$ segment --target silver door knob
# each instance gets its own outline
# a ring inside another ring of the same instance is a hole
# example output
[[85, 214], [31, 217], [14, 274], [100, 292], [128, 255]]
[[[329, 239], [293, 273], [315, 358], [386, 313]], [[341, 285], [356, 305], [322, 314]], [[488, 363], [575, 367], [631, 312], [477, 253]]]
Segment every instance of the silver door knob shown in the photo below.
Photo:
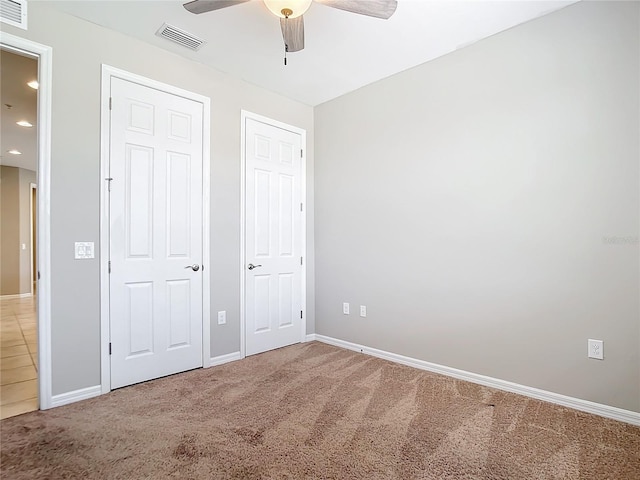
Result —
[[192, 264], [194, 265], [189, 265], [184, 268], [186, 269], [191, 268], [192, 270], [197, 272], [200, 268], [201, 267], [197, 264]]
[[248, 269], [251, 270], [256, 269], [254, 268], [262, 267], [262, 265], [255, 265], [251, 263], [249, 264], [248, 265]]

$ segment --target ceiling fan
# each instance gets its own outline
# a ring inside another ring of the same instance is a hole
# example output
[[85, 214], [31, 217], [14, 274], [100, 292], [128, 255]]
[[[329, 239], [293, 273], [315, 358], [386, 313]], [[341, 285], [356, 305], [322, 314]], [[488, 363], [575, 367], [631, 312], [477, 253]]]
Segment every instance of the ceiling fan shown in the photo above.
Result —
[[[301, 51], [304, 47], [304, 30], [303, 15], [309, 8], [313, 0], [263, 0], [270, 11], [280, 18], [280, 23], [285, 46], [285, 53]], [[390, 18], [396, 10], [397, 0], [314, 0], [317, 2], [327, 6], [358, 14], [384, 19]], [[244, 3], [251, 0], [194, 0], [184, 4], [184, 8], [193, 14], [200, 14]]]

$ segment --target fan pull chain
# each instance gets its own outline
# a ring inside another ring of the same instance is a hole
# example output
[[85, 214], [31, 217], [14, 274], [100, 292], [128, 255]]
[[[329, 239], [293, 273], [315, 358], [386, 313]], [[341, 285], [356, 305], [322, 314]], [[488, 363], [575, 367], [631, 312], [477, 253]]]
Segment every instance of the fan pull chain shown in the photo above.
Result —
[[[285, 17], [285, 32], [289, 31], [288, 23], [289, 17], [292, 13], [290, 9], [283, 9], [282, 12]], [[288, 44], [285, 41], [285, 47], [284, 64], [286, 67], [287, 63]]]

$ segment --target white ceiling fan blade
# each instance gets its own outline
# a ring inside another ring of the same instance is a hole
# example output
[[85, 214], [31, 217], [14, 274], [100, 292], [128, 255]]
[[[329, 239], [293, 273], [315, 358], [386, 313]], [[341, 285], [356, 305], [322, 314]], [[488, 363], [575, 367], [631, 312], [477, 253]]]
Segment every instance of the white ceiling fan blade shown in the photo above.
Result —
[[358, 14], [384, 19], [387, 19], [391, 17], [397, 8], [397, 0], [315, 0], [316, 2], [335, 8]]
[[224, 8], [236, 5], [246, 2], [250, 0], [194, 0], [184, 4], [184, 8], [190, 12], [195, 14], [199, 14]]
[[304, 28], [303, 15], [295, 18], [281, 18], [280, 21], [283, 37], [287, 52], [296, 52], [304, 49]]

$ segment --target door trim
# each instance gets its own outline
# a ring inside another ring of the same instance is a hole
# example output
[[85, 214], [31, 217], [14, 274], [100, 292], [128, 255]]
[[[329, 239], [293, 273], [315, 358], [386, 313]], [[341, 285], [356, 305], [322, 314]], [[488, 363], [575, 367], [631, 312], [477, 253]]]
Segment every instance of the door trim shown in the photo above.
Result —
[[51, 139], [52, 79], [52, 48], [8, 33], [0, 32], [0, 44], [7, 50], [38, 59], [38, 77], [39, 84], [37, 114], [38, 137], [37, 182], [38, 195], [37, 202], [37, 269], [40, 275], [38, 282], [37, 301], [39, 409], [44, 410], [52, 407], [52, 392], [51, 301], [51, 233], [50, 229]]
[[301, 324], [300, 342], [304, 342], [306, 337], [307, 307], [307, 296], [306, 279], [308, 259], [307, 252], [306, 219], [308, 202], [306, 192], [306, 165], [307, 153], [306, 130], [257, 114], [241, 109], [241, 194], [240, 227], [241, 242], [240, 263], [240, 358], [246, 358], [246, 319], [245, 304], [246, 298], [245, 271], [246, 257], [245, 253], [246, 245], [246, 230], [245, 226], [246, 214], [246, 121], [250, 119], [292, 132], [300, 135], [302, 152], [301, 163], [301, 197], [303, 204], [303, 214], [301, 220], [301, 244], [303, 260], [301, 275], [301, 306], [303, 313]]
[[203, 164], [202, 168], [203, 192], [203, 210], [202, 214], [203, 230], [203, 255], [202, 259], [203, 269], [203, 300], [202, 311], [203, 323], [202, 340], [203, 368], [210, 367], [210, 206], [210, 101], [208, 97], [113, 67], [102, 63], [101, 94], [101, 122], [100, 169], [101, 175], [100, 198], [100, 309], [101, 340], [100, 344], [101, 358], [101, 394], [111, 392], [111, 369], [109, 349], [110, 332], [109, 283], [108, 263], [109, 259], [109, 223], [108, 182], [103, 179], [108, 178], [109, 167], [110, 115], [109, 105], [111, 78], [117, 78], [192, 100], [203, 105]]
[[[37, 192], [37, 184], [35, 183], [30, 183], [30, 187], [29, 206], [30, 222], [29, 224], [30, 228], [29, 239], [30, 239], [29, 246], [31, 254], [30, 255], [30, 291], [32, 296], [34, 293], [34, 286], [35, 282], [34, 273], [34, 242], [37, 246], [37, 239], [34, 238], [34, 233], [38, 233], [37, 232], [37, 225], [34, 232], [34, 201], [33, 203], [34, 196], [34, 192]], [[35, 256], [37, 262], [37, 250]], [[36, 221], [38, 215], [36, 210]], [[37, 198], [37, 193], [36, 194], [36, 200]], [[37, 205], [37, 199], [36, 202]]]

